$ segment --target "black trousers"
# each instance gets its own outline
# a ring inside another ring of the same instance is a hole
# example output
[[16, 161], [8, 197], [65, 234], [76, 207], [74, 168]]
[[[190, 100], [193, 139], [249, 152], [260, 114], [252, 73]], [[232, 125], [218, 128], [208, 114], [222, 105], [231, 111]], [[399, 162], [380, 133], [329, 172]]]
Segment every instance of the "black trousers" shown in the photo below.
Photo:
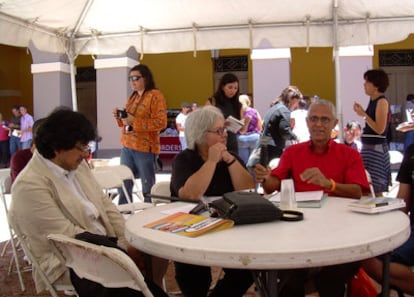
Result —
[[303, 269], [283, 270], [279, 272], [279, 277], [281, 286], [279, 294], [280, 297], [305, 297], [305, 285], [309, 280], [313, 280], [320, 297], [344, 297], [345, 291], [345, 285], [357, 272], [360, 266], [359, 262], [348, 263], [309, 269]]
[[[70, 268], [70, 275], [71, 281], [76, 291], [80, 297], [88, 297], [92, 296], [107, 297], [145, 297], [141, 292], [128, 288], [107, 288], [98, 283], [85, 279], [78, 277], [76, 273]], [[99, 245], [107, 246], [109, 247], [116, 248], [124, 252], [126, 252], [116, 244], [116, 238], [111, 238], [104, 236], [94, 234], [87, 232], [76, 234], [75, 238], [84, 241]], [[155, 297], [169, 297], [166, 293], [154, 283], [151, 280], [145, 279], [146, 284]]]
[[[211, 272], [211, 268], [209, 267], [187, 264], [175, 262], [175, 274], [176, 280], [181, 290], [185, 297], [206, 297], [212, 282]], [[252, 273], [248, 270], [230, 269], [223, 269], [225, 273], [223, 279], [219, 280], [211, 293], [208, 297], [242, 297], [247, 290], [253, 283]]]

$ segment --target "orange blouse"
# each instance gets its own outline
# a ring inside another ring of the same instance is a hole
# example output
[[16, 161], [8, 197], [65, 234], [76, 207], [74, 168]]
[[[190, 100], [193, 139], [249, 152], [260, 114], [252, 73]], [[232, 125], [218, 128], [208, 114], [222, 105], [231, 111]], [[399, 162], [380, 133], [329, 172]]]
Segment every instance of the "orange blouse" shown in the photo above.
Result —
[[149, 91], [144, 92], [143, 96], [139, 96], [138, 93], [133, 93], [128, 100], [126, 104], [126, 111], [135, 117], [132, 127], [132, 132], [127, 132], [124, 128], [121, 120], [117, 120], [119, 127], [122, 127], [121, 144], [126, 147], [132, 149], [142, 152], [160, 153], [160, 140], [159, 135], [160, 131], [166, 127], [167, 121], [166, 100], [163, 94], [158, 89], [154, 89]]

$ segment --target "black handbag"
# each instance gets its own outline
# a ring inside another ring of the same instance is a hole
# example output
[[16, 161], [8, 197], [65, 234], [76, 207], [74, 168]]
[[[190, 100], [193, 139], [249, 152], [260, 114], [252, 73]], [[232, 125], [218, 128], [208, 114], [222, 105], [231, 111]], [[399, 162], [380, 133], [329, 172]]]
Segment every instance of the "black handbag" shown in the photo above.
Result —
[[266, 222], [281, 219], [283, 212], [271, 202], [257, 193], [253, 192], [243, 192], [235, 191], [234, 192], [224, 193], [223, 197], [210, 203], [209, 205], [219, 217], [230, 219], [234, 221], [236, 225], [239, 224], [245, 224]]

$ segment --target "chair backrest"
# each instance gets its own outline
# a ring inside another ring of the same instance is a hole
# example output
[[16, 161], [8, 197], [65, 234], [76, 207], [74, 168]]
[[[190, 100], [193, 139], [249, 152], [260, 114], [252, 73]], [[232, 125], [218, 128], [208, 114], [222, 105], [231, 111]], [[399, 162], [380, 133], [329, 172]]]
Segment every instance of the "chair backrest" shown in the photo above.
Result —
[[370, 174], [366, 169], [365, 171], [369, 185], [370, 189], [371, 196], [373, 197], [377, 196], [375, 194], [375, 192], [374, 188], [372, 184], [372, 179]]
[[11, 182], [10, 169], [8, 168], [4, 168], [6, 169], [0, 169], [0, 183], [1, 189], [0, 189], [3, 193], [7, 194], [11, 192]]
[[72, 268], [79, 277], [88, 279], [101, 284], [105, 287], [112, 288], [117, 288], [126, 287], [141, 291], [144, 295], [149, 297], [153, 296], [145, 283], [144, 278], [139, 269], [129, 256], [118, 249], [104, 246], [97, 245], [79, 240], [60, 234], [50, 234], [48, 238], [59, 251], [66, 266]]
[[[170, 182], [168, 181], [160, 181], [153, 185], [153, 186], [151, 189], [151, 195], [155, 195], [169, 197], [171, 196], [170, 186]], [[169, 201], [165, 199], [155, 198], [157, 197], [152, 197], [151, 200], [153, 204], [165, 203], [169, 202]]]
[[139, 199], [143, 202], [144, 198], [142, 194], [141, 194], [139, 190], [139, 186], [133, 172], [132, 171], [128, 166], [121, 164], [117, 165], [110, 165], [112, 171], [113, 170], [115, 174], [116, 172], [122, 180], [130, 180], [132, 181], [135, 188], [135, 193]]
[[34, 270], [39, 274], [43, 281], [46, 287], [50, 294], [54, 297], [59, 297], [57, 291], [70, 291], [74, 292], [75, 290], [71, 284], [65, 284], [53, 285], [48, 278], [47, 275], [40, 265], [33, 253], [31, 249], [26, 236], [22, 232], [18, 224], [11, 219], [13, 218], [9, 216], [9, 222], [13, 229], [23, 249], [25, 254], [29, 260]]

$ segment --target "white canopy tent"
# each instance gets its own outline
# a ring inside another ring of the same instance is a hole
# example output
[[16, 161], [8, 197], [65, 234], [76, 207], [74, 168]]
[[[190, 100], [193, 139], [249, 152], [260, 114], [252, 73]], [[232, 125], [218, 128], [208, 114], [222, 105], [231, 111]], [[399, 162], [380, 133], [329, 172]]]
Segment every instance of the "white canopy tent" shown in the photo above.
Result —
[[[31, 41], [39, 50], [58, 53], [66, 53], [73, 70], [76, 57], [80, 54], [122, 54], [133, 45], [140, 54], [188, 51], [194, 51], [194, 55], [200, 50], [240, 48], [258, 48], [263, 40], [275, 48], [333, 46], [336, 59], [338, 48], [344, 46], [381, 44], [403, 40], [414, 31], [414, 0], [408, 0], [243, 0], [153, 0], [149, 1], [137, 0], [1, 0], [0, 5], [0, 43], [16, 46], [27, 47]], [[341, 111], [341, 104], [338, 92], [339, 77], [336, 78], [336, 106]], [[76, 100], [74, 85], [74, 75], [72, 70], [72, 84], [74, 107]], [[340, 72], [336, 68], [336, 76]]]

